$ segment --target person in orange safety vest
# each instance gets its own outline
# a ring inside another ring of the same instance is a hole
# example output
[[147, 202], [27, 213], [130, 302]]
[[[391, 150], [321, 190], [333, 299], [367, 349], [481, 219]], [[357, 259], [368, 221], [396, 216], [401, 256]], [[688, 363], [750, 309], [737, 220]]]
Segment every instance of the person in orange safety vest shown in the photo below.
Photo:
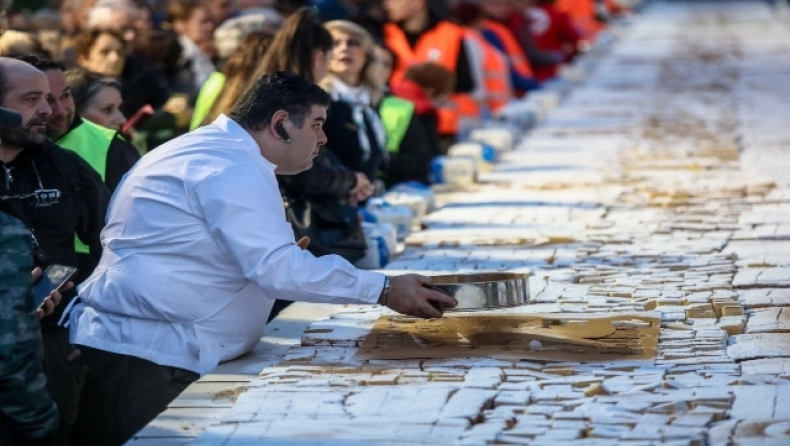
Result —
[[389, 21], [383, 28], [383, 39], [385, 44], [396, 56], [390, 81], [395, 84], [402, 80], [405, 72], [413, 64], [431, 61], [443, 66], [456, 74], [456, 86], [446, 105], [439, 109], [438, 133], [448, 140], [459, 132], [459, 125], [465, 119], [479, 119], [486, 99], [486, 84], [483, 70], [485, 63], [485, 50], [481, 43], [483, 39], [468, 29], [438, 18], [430, 11], [426, 0], [383, 0], [382, 5]]

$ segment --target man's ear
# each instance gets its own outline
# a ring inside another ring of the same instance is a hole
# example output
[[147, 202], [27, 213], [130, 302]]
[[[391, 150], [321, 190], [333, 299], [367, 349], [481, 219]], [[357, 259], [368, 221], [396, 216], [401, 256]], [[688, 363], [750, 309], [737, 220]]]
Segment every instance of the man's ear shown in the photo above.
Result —
[[290, 116], [288, 112], [284, 110], [277, 110], [272, 116], [271, 121], [271, 125], [273, 126], [277, 124], [281, 124], [288, 120]]
[[282, 138], [282, 135], [276, 129], [276, 127], [284, 125], [286, 121], [289, 121], [290, 115], [284, 110], [277, 110], [272, 116], [268, 130], [270, 131], [272, 136], [276, 138]]

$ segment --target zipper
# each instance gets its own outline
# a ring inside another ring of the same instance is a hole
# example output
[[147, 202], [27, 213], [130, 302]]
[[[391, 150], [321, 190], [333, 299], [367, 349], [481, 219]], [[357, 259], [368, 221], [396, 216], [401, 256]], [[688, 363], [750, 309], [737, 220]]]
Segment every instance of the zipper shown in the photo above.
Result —
[[11, 169], [13, 168], [10, 168], [4, 165], [3, 167], [5, 171], [5, 176], [6, 188], [10, 190], [10, 185], [14, 180], [13, 176], [11, 174]]

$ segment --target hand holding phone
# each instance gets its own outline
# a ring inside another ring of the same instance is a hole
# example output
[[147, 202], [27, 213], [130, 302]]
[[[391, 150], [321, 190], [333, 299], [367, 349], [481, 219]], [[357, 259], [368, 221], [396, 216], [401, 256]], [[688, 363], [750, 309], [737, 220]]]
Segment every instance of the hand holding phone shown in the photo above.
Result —
[[[38, 306], [37, 314], [39, 318], [51, 314], [55, 307], [59, 302], [61, 298], [60, 291], [65, 291], [73, 287], [73, 283], [68, 281], [77, 273], [77, 268], [58, 265], [52, 265], [42, 274], [40, 268], [36, 268], [32, 274], [35, 284], [33, 288], [34, 299]], [[42, 278], [35, 282], [38, 277]]]

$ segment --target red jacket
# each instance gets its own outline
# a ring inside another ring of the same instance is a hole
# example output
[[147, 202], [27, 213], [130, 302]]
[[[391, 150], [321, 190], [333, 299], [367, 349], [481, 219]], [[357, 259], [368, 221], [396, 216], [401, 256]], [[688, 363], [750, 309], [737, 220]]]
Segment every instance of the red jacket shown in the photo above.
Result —
[[396, 96], [410, 101], [415, 104], [415, 113], [419, 114], [436, 113], [437, 109], [420, 85], [409, 79], [402, 79], [402, 80], [393, 85], [392, 84], [391, 93]]
[[[528, 9], [525, 13], [536, 47], [545, 51], [560, 51], [571, 57], [575, 55], [578, 43], [582, 40], [582, 35], [573, 24], [571, 18], [567, 13], [561, 12], [553, 5], [540, 5]], [[559, 64], [551, 66], [543, 67], [535, 67], [534, 71], [536, 80], [542, 81], [555, 76]]]

